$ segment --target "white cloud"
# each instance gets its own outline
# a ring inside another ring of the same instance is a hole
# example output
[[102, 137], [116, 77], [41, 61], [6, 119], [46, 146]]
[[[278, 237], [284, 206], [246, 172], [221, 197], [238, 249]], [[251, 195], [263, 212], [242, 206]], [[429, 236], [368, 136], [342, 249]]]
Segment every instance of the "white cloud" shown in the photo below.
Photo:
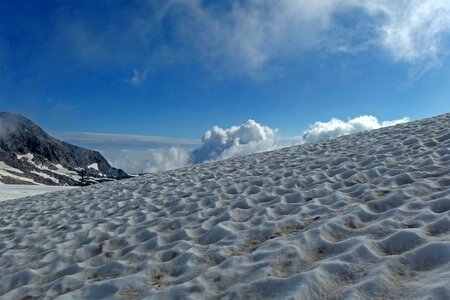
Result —
[[117, 151], [103, 151], [103, 153], [110, 163], [116, 167], [121, 168], [132, 174], [143, 173], [158, 172], [183, 167], [189, 164], [190, 153], [188, 150], [174, 146], [169, 148], [159, 148], [144, 150], [130, 150], [124, 149]]
[[192, 152], [192, 159], [193, 163], [199, 163], [207, 161], [229, 158], [273, 149], [275, 146], [276, 131], [266, 126], [260, 124], [252, 120], [248, 120], [247, 122], [238, 126], [233, 126], [227, 129], [223, 129], [215, 125], [211, 130], [209, 130], [205, 133], [202, 139], [202, 145]]
[[139, 71], [135, 69], [134, 68], [132, 78], [127, 81], [128, 82], [133, 85], [135, 86], [139, 86], [140, 85], [146, 81], [150, 70], [148, 69], [147, 69], [143, 71]]
[[321, 141], [339, 136], [351, 134], [368, 130], [377, 129], [382, 127], [391, 126], [402, 123], [408, 122], [410, 118], [403, 118], [398, 120], [379, 122], [375, 116], [363, 115], [347, 121], [343, 121], [339, 119], [334, 118], [327, 122], [318, 121], [312, 124], [309, 129], [305, 131], [302, 137], [303, 142], [310, 143]]
[[284, 1], [273, 0], [261, 1], [240, 1], [230, 5], [225, 11], [202, 1], [186, 1], [179, 0], [170, 2], [163, 11], [164, 21], [171, 23], [175, 38], [194, 50], [212, 69], [224, 73], [231, 72], [254, 76], [269, 71], [277, 61], [295, 57], [310, 49], [351, 53], [372, 47], [380, 47], [395, 61], [413, 64], [420, 63], [423, 68], [429, 68], [436, 65], [440, 58], [447, 54], [443, 42], [450, 28], [450, 2], [446, 0], [402, 0], [398, 1], [384, 0], [379, 1], [335, 0], [312, 1], [308, 0]]
[[380, 39], [382, 46], [391, 54], [393, 58], [400, 61], [413, 62], [419, 61], [425, 59], [434, 59], [444, 51], [443, 46], [443, 40], [450, 30], [450, 2], [446, 0], [411, 0], [407, 1], [383, 1], [377, 4], [371, 3], [365, 5], [372, 11], [377, 11], [383, 13], [385, 20], [379, 27]]
[[185, 46], [196, 52], [206, 65], [217, 73], [226, 75], [229, 73], [256, 76], [268, 71], [266, 67], [275, 59], [298, 54], [329, 41], [332, 36], [323, 36], [326, 32], [333, 28], [332, 14], [340, 6], [344, 6], [346, 1], [337, 0], [313, 1], [301, 0], [297, 1], [252, 1], [234, 2], [226, 11], [208, 6], [202, 1], [171, 1], [164, 12], [165, 21], [170, 20], [176, 39], [183, 42]]
[[387, 121], [383, 121], [381, 124], [381, 127], [385, 127], [392, 126], [399, 124], [405, 123], [411, 121], [410, 118], [406, 117], [403, 117], [403, 118], [396, 120]]
[[112, 4], [114, 14], [100, 25], [85, 18], [64, 14], [58, 19], [58, 28], [53, 36], [54, 42], [48, 45], [67, 45], [66, 52], [78, 58], [80, 62], [90, 64], [109, 63], [125, 67], [138, 66], [129, 82], [138, 85], [144, 81], [147, 75], [144, 70], [150, 66], [162, 67], [168, 64], [200, 63], [219, 76], [249, 76], [254, 78], [280, 72], [283, 68], [306, 52], [312, 50], [318, 53], [346, 53], [350, 55], [369, 49], [381, 49], [395, 62], [403, 62], [425, 71], [440, 64], [448, 54], [446, 43], [450, 29], [450, 0], [323, 0], [319, 1], [303, 0], [280, 1], [276, 0], [211, 1], [193, 0], [169, 0], [165, 1], [141, 1], [127, 9], [119, 9]]

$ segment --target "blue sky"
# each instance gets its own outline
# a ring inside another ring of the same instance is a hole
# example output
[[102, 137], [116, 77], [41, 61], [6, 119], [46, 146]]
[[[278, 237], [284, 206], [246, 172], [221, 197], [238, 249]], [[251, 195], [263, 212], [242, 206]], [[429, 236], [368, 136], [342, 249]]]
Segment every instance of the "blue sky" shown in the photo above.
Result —
[[311, 123], [338, 118], [344, 120], [366, 114], [376, 116], [380, 121], [404, 118], [419, 119], [450, 111], [450, 72], [448, 66], [450, 19], [450, 3], [442, 0], [406, 1], [303, 0], [291, 1], [260, 0], [216, 1], [185, 0], [151, 1], [1, 1], [0, 7], [0, 106], [2, 111], [15, 111], [29, 117], [51, 133], [86, 132], [143, 135], [198, 139], [215, 124], [225, 129], [251, 119], [275, 129], [282, 136], [299, 136]]
[[[386, 49], [380, 40], [377, 26], [383, 26], [383, 15], [370, 16], [367, 8], [344, 7], [334, 8], [307, 7], [307, 1], [289, 1], [298, 8], [298, 16], [284, 17], [286, 8], [281, 8], [277, 1], [266, 1], [266, 6], [257, 1], [229, 1], [238, 8], [222, 7], [203, 1], [152, 1], [120, 1], [4, 1], [0, 6], [1, 86], [0, 103], [4, 110], [13, 110], [26, 114], [52, 132], [82, 131], [144, 134], [196, 138], [213, 125], [228, 126], [241, 123], [250, 118], [277, 128], [287, 135], [299, 134], [309, 123], [334, 117], [346, 118], [370, 113], [384, 120], [408, 116], [415, 119], [449, 111], [449, 72], [446, 66], [448, 20], [446, 16], [441, 29], [426, 45], [418, 45], [418, 57], [411, 60], [407, 57], [398, 58], [389, 51], [407, 51], [403, 49]], [[342, 26], [342, 45], [337, 45], [328, 27], [317, 33], [314, 24], [324, 18], [333, 18], [330, 22]], [[279, 30], [281, 38], [273, 36], [269, 29], [258, 29], [262, 24], [278, 21], [281, 17], [294, 19]], [[243, 34], [239, 29], [249, 31], [243, 33], [244, 41], [257, 34], [274, 41], [250, 41], [241, 48], [229, 40], [231, 35]], [[420, 47], [440, 47], [437, 54], [421, 53]], [[263, 62], [250, 62], [252, 50], [255, 56], [263, 56]], [[281, 16], [263, 16], [267, 8]], [[211, 36], [217, 40], [208, 45], [200, 45]], [[395, 12], [409, 5], [404, 4], [390, 7]], [[322, 6], [331, 6], [328, 2], [343, 3], [352, 1], [324, 1]], [[298, 34], [296, 26], [311, 27]], [[424, 24], [414, 35], [429, 29]], [[434, 18], [439, 11], [430, 11], [430, 18]], [[355, 47], [340, 52], [339, 47]], [[301, 19], [312, 18], [311, 25]], [[132, 83], [133, 73], [138, 73], [137, 79]], [[203, 16], [203, 20], [191, 21], [199, 16]], [[316, 47], [302, 43], [319, 43]], [[302, 4], [308, 12], [302, 14]], [[428, 69], [427, 63], [436, 65]], [[263, 15], [255, 18], [257, 11]]]

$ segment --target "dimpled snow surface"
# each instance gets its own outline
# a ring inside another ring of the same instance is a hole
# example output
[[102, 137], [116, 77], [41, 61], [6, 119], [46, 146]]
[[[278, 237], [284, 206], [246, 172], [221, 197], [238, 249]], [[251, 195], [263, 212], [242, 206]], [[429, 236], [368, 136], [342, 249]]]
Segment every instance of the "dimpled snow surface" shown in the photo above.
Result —
[[120, 181], [8, 201], [0, 202], [0, 299], [42, 298], [75, 299], [366, 299], [450, 299], [450, 114], [338, 138], [324, 142], [297, 146]]

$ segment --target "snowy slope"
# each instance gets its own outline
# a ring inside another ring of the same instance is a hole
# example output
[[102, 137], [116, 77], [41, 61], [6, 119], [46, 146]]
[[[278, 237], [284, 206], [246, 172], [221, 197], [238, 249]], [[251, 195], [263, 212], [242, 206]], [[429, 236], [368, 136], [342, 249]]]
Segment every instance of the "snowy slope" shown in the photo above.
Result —
[[326, 142], [293, 147], [131, 179], [0, 203], [0, 299], [12, 299], [27, 297], [110, 299], [261, 299], [450, 299], [450, 114], [434, 118], [339, 138]]
[[74, 187], [64, 186], [55, 186], [33, 185], [29, 185], [1, 184], [0, 182], [0, 201], [13, 199], [25, 197], [50, 192], [65, 190]]

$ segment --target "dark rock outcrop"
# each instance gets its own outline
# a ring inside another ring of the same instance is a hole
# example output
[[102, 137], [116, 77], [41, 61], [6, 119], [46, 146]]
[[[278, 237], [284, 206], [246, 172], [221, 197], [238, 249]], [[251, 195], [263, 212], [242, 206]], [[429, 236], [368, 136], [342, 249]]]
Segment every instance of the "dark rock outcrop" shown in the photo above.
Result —
[[7, 183], [26, 183], [18, 177], [24, 177], [29, 178], [36, 182], [55, 185], [77, 185], [81, 184], [81, 173], [83, 173], [83, 179], [87, 184], [110, 180], [120, 179], [130, 177], [122, 170], [111, 167], [104, 157], [98, 152], [82, 148], [63, 142], [52, 137], [30, 120], [19, 114], [4, 112], [0, 113], [0, 161], [4, 162], [7, 166], [20, 170], [22, 173], [9, 170], [9, 173], [16, 176], [1, 175], [0, 181]]

